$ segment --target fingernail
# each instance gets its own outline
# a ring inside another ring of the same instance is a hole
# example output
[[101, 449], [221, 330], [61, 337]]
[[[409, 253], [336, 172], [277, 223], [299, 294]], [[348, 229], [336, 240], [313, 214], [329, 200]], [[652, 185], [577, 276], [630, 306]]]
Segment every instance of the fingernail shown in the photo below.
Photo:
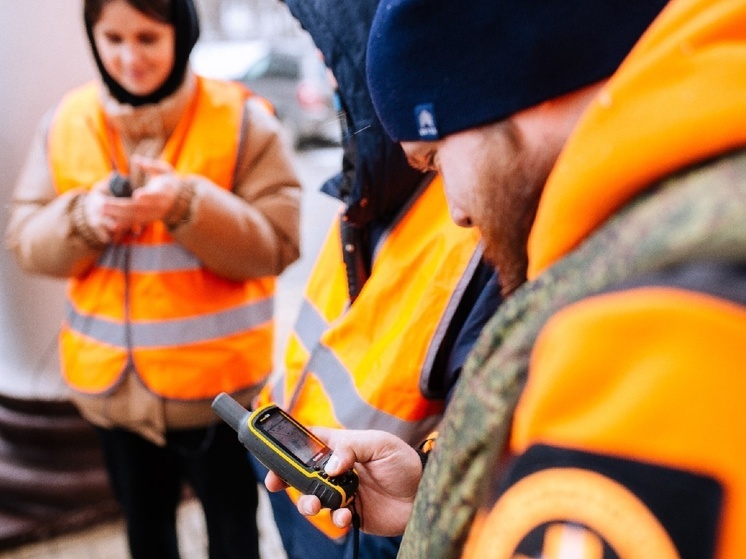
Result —
[[325, 466], [325, 472], [328, 473], [336, 472], [338, 470], [340, 463], [339, 458], [334, 455], [332, 455], [327, 462]]

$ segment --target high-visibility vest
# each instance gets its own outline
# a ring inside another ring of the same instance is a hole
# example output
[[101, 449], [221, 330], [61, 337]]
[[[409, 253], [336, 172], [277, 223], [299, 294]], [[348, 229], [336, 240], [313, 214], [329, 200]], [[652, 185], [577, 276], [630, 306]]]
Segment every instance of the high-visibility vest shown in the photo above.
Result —
[[[331, 228], [310, 276], [295, 329], [290, 335], [285, 358], [285, 370], [260, 396], [261, 401], [273, 401], [286, 408], [304, 425], [354, 429], [378, 429], [388, 431], [413, 444], [426, 436], [440, 420], [444, 407], [443, 399], [428, 399], [423, 393], [447, 328], [482, 255], [476, 231], [457, 227], [450, 218], [441, 178], [437, 177], [418, 193], [409, 206], [383, 235], [373, 257], [372, 272], [356, 300], [350, 305], [338, 220]], [[330, 537], [335, 538], [346, 533], [331, 524], [326, 513], [309, 519]], [[291, 499], [298, 496], [290, 489]]]
[[[114, 388], [128, 366], [133, 366], [146, 386], [162, 398], [184, 400], [207, 399], [222, 391], [230, 393], [262, 384], [272, 367], [274, 277], [237, 281], [225, 279], [206, 269], [197, 258], [172, 238], [164, 224], [156, 221], [145, 228], [142, 234], [108, 245], [93, 268], [69, 282], [67, 316], [60, 335], [62, 368], [65, 379], [74, 390], [87, 394], [102, 394]], [[198, 78], [195, 96], [165, 146], [161, 157], [182, 174], [199, 174], [227, 190], [232, 189], [247, 92], [242, 86]], [[74, 188], [88, 188], [111, 173], [113, 160], [122, 173], [128, 168], [121, 141], [107, 124], [94, 82], [70, 92], [58, 107], [49, 132], [49, 160], [55, 187], [61, 193]]]
[[[463, 558], [495, 557], [656, 558], [666, 559], [742, 557], [746, 549], [743, 527], [746, 481], [742, 465], [746, 455], [746, 418], [743, 413], [746, 294], [742, 288], [737, 300], [722, 299], [709, 292], [720, 277], [715, 272], [702, 293], [689, 285], [657, 284], [591, 297], [559, 311], [545, 326], [536, 343], [529, 380], [516, 411], [510, 446], [514, 459], [498, 500], [488, 513], [481, 511]], [[688, 268], [706, 278], [707, 266]], [[731, 284], [722, 290], [734, 296], [737, 290]], [[623, 337], [626, 349], [623, 355], [617, 350]]]
[[[527, 383], [514, 416], [509, 446], [516, 457], [499, 501], [472, 532], [467, 557], [584, 557], [729, 558], [746, 556], [746, 474], [746, 416], [743, 412], [743, 396], [746, 391], [746, 311], [742, 278], [703, 275], [705, 267], [689, 270], [691, 278], [707, 279], [699, 287], [656, 283], [587, 298], [558, 312], [545, 325], [533, 349]], [[738, 0], [675, 0], [668, 4], [582, 117], [545, 186], [529, 244], [529, 278], [534, 278], [577, 255], [588, 238], [634, 199], [666, 177], [663, 185], [670, 193], [701, 181], [712, 181], [718, 196], [698, 198], [703, 210], [733, 204], [722, 199], [743, 200], [743, 154], [719, 169], [713, 160], [746, 147], [742, 74], [746, 69], [746, 4]], [[719, 249], [707, 250], [710, 228], [702, 228], [694, 245], [696, 257], [707, 263], [729, 261]], [[684, 252], [684, 240], [679, 237], [664, 262], [669, 274], [683, 265], [673, 255]], [[743, 255], [742, 235], [732, 237], [728, 254]], [[629, 252], [618, 259], [633, 270], [643, 259]], [[651, 246], [660, 243], [663, 218], [658, 215]], [[674, 223], [678, 229], [692, 217], [681, 212]]]

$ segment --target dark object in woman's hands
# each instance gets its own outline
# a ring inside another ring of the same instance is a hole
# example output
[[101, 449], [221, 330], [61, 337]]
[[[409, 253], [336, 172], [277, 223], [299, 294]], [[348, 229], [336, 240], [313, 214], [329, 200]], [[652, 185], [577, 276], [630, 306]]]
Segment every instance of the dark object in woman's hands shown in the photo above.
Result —
[[132, 194], [132, 188], [131, 183], [128, 177], [122, 175], [117, 172], [115, 172], [110, 181], [109, 188], [113, 196], [118, 197], [130, 197]]

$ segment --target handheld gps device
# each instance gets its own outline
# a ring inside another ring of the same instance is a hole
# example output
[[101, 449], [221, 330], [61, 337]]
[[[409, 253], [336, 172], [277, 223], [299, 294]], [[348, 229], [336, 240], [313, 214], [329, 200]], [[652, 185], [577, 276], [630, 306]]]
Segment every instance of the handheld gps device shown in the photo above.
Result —
[[122, 175], [117, 172], [115, 172], [110, 180], [109, 187], [112, 194], [116, 197], [130, 197], [132, 194], [132, 186], [128, 177]]
[[358, 487], [358, 476], [353, 469], [338, 476], [329, 476], [323, 469], [332, 454], [331, 449], [288, 414], [274, 404], [264, 405], [251, 413], [226, 393], [221, 393], [213, 400], [212, 409], [237, 432], [239, 441], [266, 467], [278, 475], [288, 484], [302, 493], [316, 495], [324, 508], [335, 509], [349, 505]]

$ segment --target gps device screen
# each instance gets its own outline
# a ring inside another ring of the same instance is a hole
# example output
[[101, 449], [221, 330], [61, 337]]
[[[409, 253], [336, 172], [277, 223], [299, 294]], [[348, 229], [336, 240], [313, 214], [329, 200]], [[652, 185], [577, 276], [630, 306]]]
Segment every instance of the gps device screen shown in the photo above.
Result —
[[308, 436], [293, 423], [284, 418], [281, 413], [271, 413], [267, 419], [261, 418], [259, 421], [260, 429], [282, 446], [301, 461], [307, 465], [311, 465], [326, 448], [318, 441]]
[[226, 393], [221, 393], [214, 400], [212, 406], [216, 413], [238, 433], [239, 440], [264, 467], [274, 472], [289, 485], [304, 494], [316, 495], [324, 508], [336, 509], [351, 504], [359, 484], [359, 477], [353, 468], [336, 476], [328, 476], [323, 467], [333, 451], [296, 420], [274, 404], [266, 404], [251, 412]]

